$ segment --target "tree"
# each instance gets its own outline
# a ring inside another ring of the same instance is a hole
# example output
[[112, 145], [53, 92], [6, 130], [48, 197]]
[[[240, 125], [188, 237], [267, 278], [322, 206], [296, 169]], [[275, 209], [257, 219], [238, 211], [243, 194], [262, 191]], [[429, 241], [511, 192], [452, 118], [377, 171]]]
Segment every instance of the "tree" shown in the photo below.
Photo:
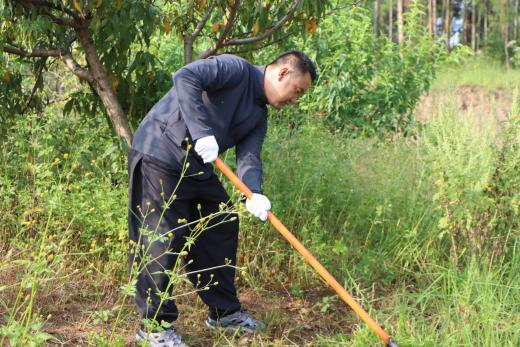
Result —
[[397, 16], [398, 24], [397, 22], [398, 28], [398, 43], [403, 46], [404, 40], [404, 34], [403, 29], [404, 25], [403, 14], [403, 0], [397, 0]]
[[380, 34], [381, 8], [381, 0], [375, 0], [373, 4], [374, 8], [374, 34], [377, 36], [381, 35]]
[[444, 26], [444, 30], [446, 37], [446, 45], [449, 50], [450, 45], [449, 40], [450, 42], [451, 32], [451, 14], [452, 16], [450, 9], [451, 4], [450, 0], [444, 0], [444, 9], [445, 13]]
[[519, 14], [518, 12], [519, 4], [519, 0], [514, 0], [513, 11], [514, 15], [513, 16], [513, 40], [517, 40], [518, 38], [518, 18]]
[[433, 37], [436, 38], [437, 38], [437, 28], [436, 24], [437, 14], [437, 5], [436, 0], [432, 0], [432, 14], [431, 16]]
[[[131, 72], [126, 68], [136, 57], [146, 53], [143, 49], [155, 28], [159, 14], [147, 1], [116, 1], [112, 2], [80, 0], [66, 1], [36, 0], [6, 1], [1, 8], [3, 52], [21, 57], [23, 62], [31, 64], [41, 57], [61, 61], [71, 73], [81, 80], [87, 82], [98, 98], [92, 102], [101, 101], [118, 136], [123, 137], [129, 145], [132, 139], [132, 133], [124, 110], [117, 96], [118, 88], [131, 97], [142, 88], [146, 81], [130, 76]], [[72, 98], [64, 108], [71, 109], [79, 101]], [[137, 48], [138, 52], [134, 54], [131, 50]]]
[[476, 29], [477, 23], [477, 4], [475, 0], [472, 0], [471, 3], [472, 3], [471, 10], [471, 47], [473, 51], [477, 51], [476, 40], [476, 33], [477, 27]]
[[206, 47], [198, 57], [203, 58], [224, 50], [239, 52], [235, 47], [244, 46], [250, 50], [281, 41], [290, 35], [316, 32], [318, 18], [330, 7], [330, 1], [304, 0], [295, 0], [290, 3], [281, 0], [261, 1], [219, 0], [172, 1], [158, 0], [117, 0], [113, 1], [95, 0], [8, 0], [0, 3], [0, 43], [4, 53], [18, 56], [24, 64], [40, 64], [43, 57], [48, 61], [61, 61], [72, 74], [89, 85], [94, 93], [71, 99], [64, 107], [65, 111], [83, 106], [91, 111], [100, 101], [109, 118], [116, 133], [131, 144], [132, 132], [126, 115], [143, 115], [155, 100], [162, 87], [171, 80], [169, 74], [161, 69], [157, 59], [149, 50], [152, 36], [160, 33], [168, 35], [173, 30], [180, 35], [184, 46], [185, 63], [192, 61], [194, 42], [201, 37]]
[[433, 30], [434, 22], [432, 18], [433, 18], [433, 0], [427, 0], [428, 2], [428, 12], [427, 21], [428, 31], [431, 37], [433, 34]]
[[[316, 32], [318, 21], [332, 6], [331, 1], [303, 0], [294, 0], [290, 1], [278, 0], [253, 1], [235, 0], [200, 0], [194, 1], [182, 0], [169, 2], [165, 9], [171, 19], [172, 30], [180, 37], [184, 45], [184, 60], [186, 64], [195, 59], [205, 58], [218, 52], [244, 53], [278, 43], [292, 35], [312, 34]], [[201, 42], [197, 48], [197, 41]]]
[[393, 19], [393, 0], [389, 0], [388, 20], [388, 37], [391, 42], [393, 39], [393, 24], [394, 26]]
[[500, 0], [500, 19], [499, 17], [500, 25], [500, 29], [502, 34], [503, 42], [504, 56], [504, 60], [505, 66], [509, 68], [510, 64], [509, 53], [508, 44], [509, 46], [509, 5], [508, 0]]

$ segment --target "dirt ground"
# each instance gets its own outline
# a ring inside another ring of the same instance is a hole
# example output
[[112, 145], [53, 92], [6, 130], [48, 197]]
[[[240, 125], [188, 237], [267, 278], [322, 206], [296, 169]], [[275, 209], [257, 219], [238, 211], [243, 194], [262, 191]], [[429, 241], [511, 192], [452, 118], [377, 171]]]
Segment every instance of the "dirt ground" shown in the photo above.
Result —
[[[307, 292], [304, 297], [295, 297], [283, 290], [257, 290], [243, 288], [239, 297], [244, 308], [255, 317], [265, 322], [269, 328], [263, 334], [238, 336], [226, 335], [215, 335], [208, 330], [203, 323], [207, 313], [205, 306], [196, 295], [191, 295], [178, 301], [180, 316], [175, 325], [186, 342], [193, 347], [220, 346], [250, 346], [254, 341], [258, 345], [269, 345], [298, 346], [302, 346], [316, 339], [317, 335], [324, 336], [341, 333], [348, 334], [359, 322], [341, 301], [335, 299], [329, 308], [323, 312], [322, 297], [334, 296], [332, 292], [322, 288], [313, 292]], [[93, 332], [102, 333], [101, 325], [92, 312], [116, 306], [113, 300], [116, 293], [111, 293], [100, 303], [84, 301], [55, 306], [51, 318], [45, 324], [45, 331], [55, 336], [59, 337], [59, 341], [49, 341], [48, 346], [83, 346], [92, 345], [92, 338], [89, 344], [89, 335]], [[125, 346], [139, 346], [133, 341], [138, 324], [137, 315], [132, 303], [126, 303], [124, 310], [125, 319], [115, 333], [125, 335]], [[106, 324], [105, 333], [110, 330], [114, 319], [112, 317]]]
[[[220, 346], [248, 346], [254, 343], [260, 346], [266, 345], [301, 346], [311, 343], [319, 336], [327, 336], [340, 333], [347, 334], [359, 324], [359, 320], [333, 292], [323, 284], [313, 288], [306, 288], [304, 292], [296, 296], [292, 295], [281, 285], [275, 288], [254, 289], [245, 285], [239, 287], [239, 297], [243, 307], [255, 317], [265, 322], [268, 327], [267, 332], [257, 335], [232, 336], [228, 334], [224, 335], [214, 335], [205, 327], [204, 322], [207, 316], [207, 308], [195, 293], [177, 299], [180, 315], [176, 326], [191, 347]], [[44, 324], [41, 330], [53, 335], [57, 339], [49, 340], [46, 346], [97, 346], [90, 334], [95, 333], [106, 337], [110, 335], [119, 305], [123, 306], [121, 318], [114, 335], [125, 336], [125, 346], [137, 346], [134, 339], [138, 324], [138, 316], [133, 303], [128, 300], [122, 303], [117, 281], [110, 277], [110, 273], [86, 273], [74, 272], [70, 269], [65, 269], [63, 273], [72, 275], [61, 279], [59, 275], [51, 281], [40, 283], [36, 300], [35, 314], [41, 317]], [[3, 291], [1, 301], [5, 303], [14, 303], [18, 292], [17, 279], [13, 274], [23, 270], [13, 266], [7, 271], [0, 271], [0, 283], [8, 285], [8, 289]], [[112, 312], [105, 321], [98, 314], [103, 311]], [[1, 319], [6, 316], [0, 304], [0, 325], [7, 323]], [[188, 286], [180, 291], [187, 292], [191, 290]], [[25, 296], [31, 293], [28, 289], [23, 291]]]
[[454, 87], [450, 90], [438, 90], [434, 89], [422, 97], [416, 110], [415, 114], [418, 120], [424, 123], [428, 121], [432, 115], [437, 114], [440, 107], [446, 107], [447, 109], [441, 111], [454, 111], [462, 117], [471, 117], [479, 124], [484, 124], [488, 121], [492, 121], [497, 125], [502, 124], [506, 119], [506, 115], [511, 109], [513, 97], [512, 91], [504, 88], [498, 88], [490, 89], [484, 86], [468, 85]]

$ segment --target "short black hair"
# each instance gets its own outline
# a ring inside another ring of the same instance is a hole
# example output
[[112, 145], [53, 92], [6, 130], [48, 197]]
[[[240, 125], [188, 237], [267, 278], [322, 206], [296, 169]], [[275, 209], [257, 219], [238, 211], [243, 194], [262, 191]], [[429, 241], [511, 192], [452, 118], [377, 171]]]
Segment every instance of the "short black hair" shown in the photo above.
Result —
[[317, 75], [315, 65], [311, 60], [304, 52], [297, 50], [291, 50], [281, 54], [268, 65], [277, 65], [277, 64], [290, 62], [299, 72], [304, 73], [309, 73], [313, 82], [317, 79]]

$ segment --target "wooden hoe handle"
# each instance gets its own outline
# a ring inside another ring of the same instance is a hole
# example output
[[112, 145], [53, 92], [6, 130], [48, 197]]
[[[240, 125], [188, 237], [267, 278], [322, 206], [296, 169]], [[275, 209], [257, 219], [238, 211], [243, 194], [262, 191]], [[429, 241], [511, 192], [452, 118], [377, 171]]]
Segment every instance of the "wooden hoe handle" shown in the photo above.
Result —
[[[349, 294], [338, 282], [321, 264], [303, 245], [281, 222], [271, 211], [268, 211], [268, 218], [271, 223], [282, 235], [307, 261], [320, 275], [336, 292], [356, 313], [381, 339], [386, 345], [393, 347], [398, 347], [397, 343], [389, 337], [389, 336]], [[220, 158], [217, 158], [214, 163], [235, 186], [249, 199], [252, 197], [253, 193]]]

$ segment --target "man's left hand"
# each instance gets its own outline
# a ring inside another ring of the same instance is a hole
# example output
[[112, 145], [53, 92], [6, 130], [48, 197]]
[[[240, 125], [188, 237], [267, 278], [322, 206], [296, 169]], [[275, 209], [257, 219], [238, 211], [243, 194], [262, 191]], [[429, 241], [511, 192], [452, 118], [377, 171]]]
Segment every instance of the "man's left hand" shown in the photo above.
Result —
[[254, 193], [251, 199], [246, 200], [246, 209], [256, 217], [263, 221], [267, 221], [268, 211], [272, 208], [269, 199], [265, 196], [261, 194]]

